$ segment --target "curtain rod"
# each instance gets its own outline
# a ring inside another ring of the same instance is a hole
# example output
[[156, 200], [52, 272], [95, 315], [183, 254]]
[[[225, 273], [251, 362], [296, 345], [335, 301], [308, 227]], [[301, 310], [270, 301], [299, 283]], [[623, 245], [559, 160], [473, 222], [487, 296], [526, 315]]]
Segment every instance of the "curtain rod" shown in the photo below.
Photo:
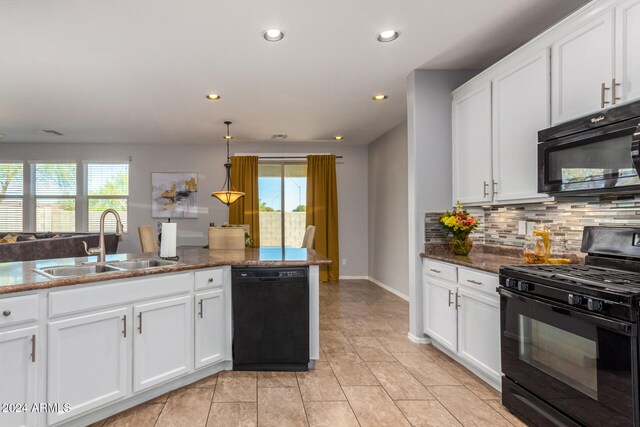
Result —
[[[307, 156], [256, 156], [260, 159], [307, 159]], [[344, 157], [342, 156], [336, 156], [337, 159], [341, 159]]]

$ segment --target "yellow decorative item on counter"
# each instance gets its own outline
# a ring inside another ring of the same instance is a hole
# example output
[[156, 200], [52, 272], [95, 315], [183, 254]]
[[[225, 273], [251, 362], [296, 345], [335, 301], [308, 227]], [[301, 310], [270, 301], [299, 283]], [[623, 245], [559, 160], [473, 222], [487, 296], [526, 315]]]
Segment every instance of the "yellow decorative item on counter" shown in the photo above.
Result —
[[445, 235], [451, 235], [450, 244], [450, 248], [453, 254], [466, 256], [471, 251], [473, 244], [469, 236], [479, 225], [477, 217], [472, 216], [464, 209], [458, 200], [455, 208], [450, 212], [448, 211], [441, 216], [439, 220], [440, 224], [445, 230]]
[[551, 233], [548, 225], [544, 224], [536, 224], [534, 228], [533, 235], [536, 236], [541, 236], [544, 248], [545, 261], [549, 258], [550, 254]]

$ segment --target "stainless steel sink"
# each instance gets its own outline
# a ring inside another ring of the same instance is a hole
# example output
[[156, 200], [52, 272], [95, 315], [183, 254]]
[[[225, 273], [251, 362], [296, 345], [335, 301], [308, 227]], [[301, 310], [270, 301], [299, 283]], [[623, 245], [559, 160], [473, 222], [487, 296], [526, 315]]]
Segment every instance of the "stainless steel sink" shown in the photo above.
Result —
[[57, 266], [40, 269], [34, 269], [34, 271], [48, 278], [55, 278], [75, 276], [80, 276], [103, 273], [120, 271], [124, 271], [124, 269], [114, 266], [106, 264], [93, 264], [89, 265], [61, 266]]
[[136, 259], [132, 260], [111, 262], [106, 265], [116, 266], [121, 269], [126, 270], [134, 270], [150, 268], [158, 267], [169, 266], [177, 264], [177, 262], [173, 261], [154, 259]]

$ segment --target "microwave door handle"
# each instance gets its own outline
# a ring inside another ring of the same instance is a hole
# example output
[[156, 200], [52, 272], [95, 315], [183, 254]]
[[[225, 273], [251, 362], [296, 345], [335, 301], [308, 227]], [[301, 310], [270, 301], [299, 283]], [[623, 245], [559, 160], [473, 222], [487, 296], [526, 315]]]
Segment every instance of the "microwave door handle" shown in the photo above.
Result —
[[580, 312], [571, 306], [547, 301], [543, 301], [526, 296], [514, 293], [503, 288], [499, 288], [499, 294], [505, 297], [526, 300], [526, 303], [543, 307], [558, 314], [564, 314], [583, 321], [594, 324], [598, 326], [615, 332], [616, 333], [628, 336], [634, 336], [638, 333], [636, 325], [630, 323], [604, 318], [594, 314], [588, 314]]

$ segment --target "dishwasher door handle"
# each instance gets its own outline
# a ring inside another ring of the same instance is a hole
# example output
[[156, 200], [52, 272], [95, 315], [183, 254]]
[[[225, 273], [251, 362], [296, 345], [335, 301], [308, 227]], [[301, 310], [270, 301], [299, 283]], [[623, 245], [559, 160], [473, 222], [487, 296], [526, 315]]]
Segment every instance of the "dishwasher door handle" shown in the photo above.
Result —
[[259, 278], [259, 281], [274, 282], [279, 280], [279, 278]]

